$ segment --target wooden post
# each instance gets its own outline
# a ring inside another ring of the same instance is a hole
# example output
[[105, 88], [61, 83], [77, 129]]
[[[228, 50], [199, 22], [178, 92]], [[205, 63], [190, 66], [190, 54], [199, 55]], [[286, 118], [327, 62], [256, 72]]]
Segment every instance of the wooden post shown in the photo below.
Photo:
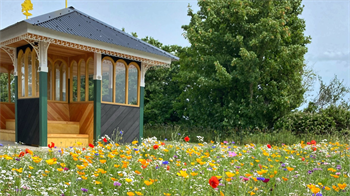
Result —
[[101, 71], [101, 64], [102, 58], [100, 53], [94, 53], [94, 74], [93, 78], [94, 84], [94, 129], [94, 142], [96, 142], [101, 136], [101, 82], [102, 78]]
[[47, 59], [47, 52], [49, 45], [49, 43], [41, 41], [39, 43], [39, 58], [38, 56], [39, 62], [39, 114], [39, 146], [43, 146], [41, 147], [47, 146], [47, 76], [48, 72]]

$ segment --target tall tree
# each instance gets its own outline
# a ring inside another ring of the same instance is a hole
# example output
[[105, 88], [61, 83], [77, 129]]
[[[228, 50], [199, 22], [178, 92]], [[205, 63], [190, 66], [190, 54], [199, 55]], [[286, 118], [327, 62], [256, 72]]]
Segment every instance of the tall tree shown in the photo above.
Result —
[[310, 43], [311, 38], [304, 36], [305, 26], [304, 20], [299, 17], [303, 10], [300, 0], [293, 1], [253, 0], [215, 0], [211, 1], [199, 0], [198, 4], [200, 9], [196, 14], [189, 6], [188, 14], [191, 18], [190, 24], [183, 26], [185, 37], [192, 43], [186, 58], [182, 60], [181, 66], [182, 86], [184, 90], [181, 95], [181, 106], [186, 105], [181, 114], [187, 118], [190, 123], [200, 125], [222, 128], [223, 126], [230, 127], [271, 127], [276, 120], [296, 108], [302, 103], [305, 90], [302, 84], [302, 77], [304, 65], [304, 55], [307, 51], [306, 44]]

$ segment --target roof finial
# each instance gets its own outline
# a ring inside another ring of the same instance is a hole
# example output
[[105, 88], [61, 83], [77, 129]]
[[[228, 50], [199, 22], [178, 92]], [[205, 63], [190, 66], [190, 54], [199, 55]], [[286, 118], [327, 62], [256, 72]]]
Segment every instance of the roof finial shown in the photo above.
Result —
[[67, 9], [67, 0], [65, 0], [65, 6]]
[[31, 0], [26, 0], [21, 4], [22, 8], [23, 15], [24, 14], [26, 17], [27, 20], [29, 15], [30, 17], [32, 14], [27, 11], [33, 10], [33, 3], [32, 5]]

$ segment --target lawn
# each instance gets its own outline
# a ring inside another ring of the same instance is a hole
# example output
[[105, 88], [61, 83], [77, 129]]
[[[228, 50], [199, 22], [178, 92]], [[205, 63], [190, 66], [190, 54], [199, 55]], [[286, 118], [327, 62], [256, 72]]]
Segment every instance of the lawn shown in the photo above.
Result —
[[[299, 195], [350, 195], [349, 180], [350, 146], [343, 143], [311, 140], [291, 145], [272, 145], [266, 144], [262, 145], [248, 144], [239, 146], [233, 141], [191, 143], [191, 138], [181, 138], [181, 140], [168, 142], [157, 141], [157, 138], [146, 138], [140, 145], [136, 141], [128, 145], [119, 145], [107, 138], [99, 140], [98, 144], [84, 147], [78, 144], [74, 147], [64, 149], [56, 148], [52, 143], [49, 150], [35, 151], [26, 150], [22, 151], [17, 148], [3, 148], [0, 152], [0, 195], [153, 195], [233, 195], [237, 196], [244, 195]], [[201, 141], [201, 137], [195, 139]]]

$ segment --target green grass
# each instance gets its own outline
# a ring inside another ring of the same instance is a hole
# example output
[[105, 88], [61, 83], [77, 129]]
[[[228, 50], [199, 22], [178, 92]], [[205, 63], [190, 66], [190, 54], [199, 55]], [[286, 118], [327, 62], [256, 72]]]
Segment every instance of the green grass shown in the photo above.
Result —
[[273, 130], [275, 131], [268, 130], [242, 131], [241, 134], [238, 132], [233, 132], [224, 133], [216, 130], [194, 127], [180, 126], [152, 125], [144, 125], [144, 137], [156, 137], [160, 140], [164, 140], [171, 141], [176, 140], [185, 136], [189, 136], [191, 138], [191, 142], [197, 143], [198, 141], [197, 136], [202, 136], [206, 142], [215, 141], [234, 141], [236, 144], [241, 145], [252, 143], [259, 144], [265, 144], [267, 143], [277, 145], [281, 145], [282, 143], [288, 145], [299, 143], [302, 141], [309, 141], [313, 140], [320, 141], [324, 139], [330, 142], [334, 142], [349, 143], [350, 138], [350, 134], [342, 134], [338, 132], [331, 133], [322, 135], [308, 134], [296, 135], [290, 131], [284, 130]]

